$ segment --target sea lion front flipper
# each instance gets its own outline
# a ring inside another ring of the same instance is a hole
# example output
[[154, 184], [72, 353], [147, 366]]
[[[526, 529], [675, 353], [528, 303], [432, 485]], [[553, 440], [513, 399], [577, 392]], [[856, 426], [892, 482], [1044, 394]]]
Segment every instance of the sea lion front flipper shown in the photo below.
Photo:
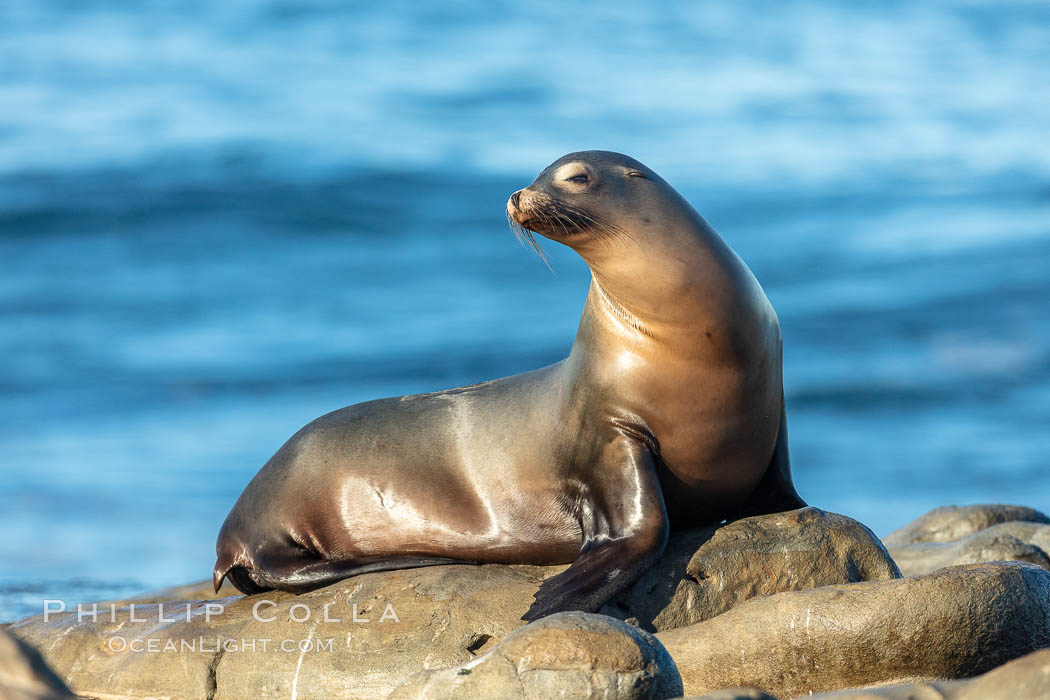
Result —
[[612, 477], [603, 482], [603, 489], [581, 508], [580, 518], [584, 534], [584, 542], [579, 555], [568, 569], [542, 583], [535, 596], [535, 601], [521, 619], [531, 621], [558, 612], [569, 610], [594, 611], [630, 584], [660, 556], [667, 542], [668, 522], [654, 460], [647, 446], [632, 437], [622, 436], [610, 445], [600, 458], [599, 470]]

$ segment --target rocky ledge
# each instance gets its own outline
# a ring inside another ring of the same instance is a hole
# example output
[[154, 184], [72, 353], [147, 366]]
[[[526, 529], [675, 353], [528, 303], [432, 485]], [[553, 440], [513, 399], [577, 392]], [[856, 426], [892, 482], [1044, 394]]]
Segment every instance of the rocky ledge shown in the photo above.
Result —
[[38, 652], [29, 645], [4, 630], [0, 629], [0, 698], [7, 700], [71, 700], [75, 697], [65, 684], [50, 668]]
[[1025, 563], [1003, 562], [948, 568], [926, 575], [890, 581], [829, 586], [803, 591], [788, 592], [753, 600], [709, 621], [657, 635], [677, 663], [687, 693], [697, 694], [735, 686], [753, 686], [784, 697], [857, 686], [964, 677], [987, 671], [1002, 663], [1050, 645], [1050, 571]]
[[[1050, 649], [1043, 649], [1007, 663], [989, 672], [970, 679], [862, 688], [806, 696], [808, 700], [1041, 700], [1050, 697]], [[691, 696], [688, 700], [781, 700], [775, 696], [757, 688], [730, 688], [699, 696]]]
[[[279, 593], [213, 598], [203, 582], [134, 599], [36, 616], [8, 626], [11, 635], [37, 648], [62, 681], [82, 697], [259, 698], [342, 698], [543, 697], [662, 698], [714, 692], [710, 697], [787, 697], [874, 685], [940, 683], [981, 674], [1050, 645], [1050, 561], [1041, 547], [1050, 519], [1030, 509], [1007, 506], [938, 509], [885, 539], [914, 576], [905, 579], [881, 542], [864, 526], [849, 518], [809, 508], [675, 534], [660, 562], [596, 615], [563, 612], [524, 627], [520, 619], [541, 582], [565, 567], [497, 566], [446, 566], [362, 575], [301, 596]], [[1037, 677], [1046, 660], [1002, 667], [1015, 677]], [[972, 563], [985, 555], [1010, 562]]]

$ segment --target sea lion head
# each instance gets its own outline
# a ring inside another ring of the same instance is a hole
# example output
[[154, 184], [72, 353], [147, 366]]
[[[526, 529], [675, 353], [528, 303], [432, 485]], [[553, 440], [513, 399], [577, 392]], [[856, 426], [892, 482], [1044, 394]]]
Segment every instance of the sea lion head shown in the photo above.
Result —
[[[507, 204], [507, 216], [515, 233], [546, 260], [532, 233], [569, 246], [585, 260], [602, 289], [643, 314], [654, 318], [667, 315], [668, 299], [700, 298], [727, 272], [739, 266], [739, 261], [695, 209], [672, 187], [649, 167], [626, 155], [607, 151], [580, 151], [563, 156], [544, 169], [529, 186], [512, 194]], [[696, 281], [706, 279], [706, 287]]]
[[631, 157], [610, 151], [582, 151], [565, 155], [546, 167], [529, 186], [511, 194], [507, 204], [507, 214], [513, 229], [537, 248], [531, 234], [535, 232], [574, 249], [589, 262], [604, 248], [616, 244], [650, 247], [659, 240], [668, 238], [668, 233], [682, 228], [681, 223], [693, 223], [698, 216], [689, 204], [654, 171]]

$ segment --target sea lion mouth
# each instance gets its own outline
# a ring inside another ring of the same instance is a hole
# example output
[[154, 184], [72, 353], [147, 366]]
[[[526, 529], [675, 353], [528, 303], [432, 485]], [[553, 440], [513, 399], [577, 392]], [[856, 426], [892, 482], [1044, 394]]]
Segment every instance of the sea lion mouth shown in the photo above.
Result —
[[553, 217], [535, 216], [520, 218], [513, 221], [526, 230], [556, 239], [563, 239], [569, 236], [582, 233], [588, 229], [587, 223], [569, 219], [563, 215]]
[[553, 271], [547, 254], [536, 240], [534, 232], [554, 240], [564, 243], [587, 230], [595, 220], [581, 212], [558, 201], [546, 194], [532, 191], [522, 198], [523, 190], [511, 196], [507, 205], [507, 216], [511, 229], [521, 243], [535, 252], [549, 269]]
[[604, 243], [622, 241], [631, 237], [626, 230], [591, 212], [558, 199], [545, 192], [527, 189], [513, 194], [508, 201], [506, 212], [511, 229], [522, 244], [530, 248], [550, 267], [547, 255], [536, 240], [534, 232], [572, 247], [581, 240], [594, 240]]
[[534, 217], [526, 217], [518, 212], [510, 214], [512, 222], [527, 230], [535, 231], [534, 225], [535, 219]]
[[594, 217], [581, 209], [567, 204], [544, 193], [530, 192], [526, 198], [518, 197], [519, 192], [512, 196], [508, 203], [508, 216], [513, 227], [519, 227], [525, 231], [537, 233], [557, 240], [587, 231], [597, 223]]

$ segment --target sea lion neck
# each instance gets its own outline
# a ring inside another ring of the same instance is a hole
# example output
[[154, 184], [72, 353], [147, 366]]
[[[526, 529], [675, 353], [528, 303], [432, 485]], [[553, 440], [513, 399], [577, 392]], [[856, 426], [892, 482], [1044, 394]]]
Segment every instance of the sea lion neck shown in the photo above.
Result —
[[670, 222], [665, 221], [635, 232], [631, 239], [604, 244], [578, 246], [576, 250], [589, 265], [593, 277], [592, 294], [618, 316], [629, 319], [631, 327], [648, 329], [651, 334], [691, 326], [700, 315], [710, 319], [712, 310], [723, 308], [728, 295], [744, 281], [744, 289], [751, 287], [751, 273], [715, 232], [697, 215]]
[[587, 305], [589, 310], [599, 310], [605, 315], [615, 320], [616, 324], [644, 336], [651, 338], [655, 335], [654, 329], [631, 310], [625, 306], [606, 290], [597, 276], [592, 276], [591, 290], [588, 296]]

